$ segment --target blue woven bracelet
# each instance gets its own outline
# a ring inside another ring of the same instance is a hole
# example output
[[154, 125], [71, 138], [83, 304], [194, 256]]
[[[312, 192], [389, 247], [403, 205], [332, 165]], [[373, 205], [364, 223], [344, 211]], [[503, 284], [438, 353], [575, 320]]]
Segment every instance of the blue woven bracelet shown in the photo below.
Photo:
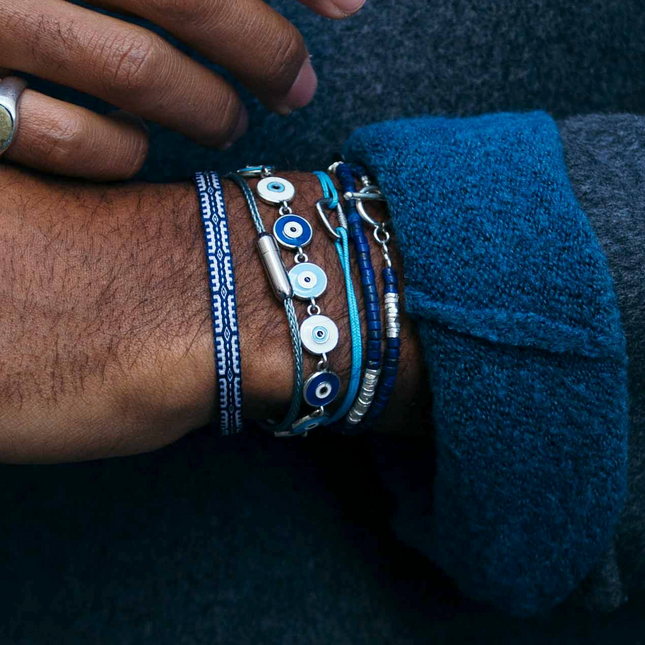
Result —
[[204, 229], [208, 267], [213, 332], [221, 434], [226, 435], [236, 434], [242, 431], [243, 426], [242, 411], [242, 394], [241, 361], [233, 261], [230, 248], [227, 217], [219, 176], [213, 172], [195, 174], [195, 179], [201, 210], [201, 217]]

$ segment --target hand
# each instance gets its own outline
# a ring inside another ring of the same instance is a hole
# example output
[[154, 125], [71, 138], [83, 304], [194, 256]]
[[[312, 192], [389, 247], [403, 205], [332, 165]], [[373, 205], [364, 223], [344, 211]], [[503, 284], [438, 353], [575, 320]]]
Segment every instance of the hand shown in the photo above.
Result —
[[[169, 185], [98, 186], [43, 179], [0, 165], [0, 426], [0, 461], [16, 463], [82, 460], [152, 451], [173, 442], [191, 430], [207, 424], [215, 413], [216, 389], [210, 304], [202, 225], [194, 187], [190, 183]], [[225, 188], [236, 277], [243, 371], [244, 415], [249, 420], [283, 415], [291, 395], [293, 363], [284, 310], [273, 295], [257, 255], [255, 230], [238, 189], [227, 182]], [[397, 432], [429, 425], [429, 417], [417, 403], [429, 397], [417, 395], [422, 383], [420, 349], [409, 319], [402, 317], [403, 352], [397, 389], [383, 421], [383, 430]], [[312, 175], [286, 173], [299, 189], [294, 207], [309, 218], [321, 243], [311, 247], [311, 259], [325, 267], [332, 285], [343, 285], [339, 262], [313, 207], [321, 192]], [[346, 387], [351, 355], [344, 289], [329, 289], [320, 303], [339, 326], [342, 341], [334, 353], [334, 366]], [[268, 228], [277, 209], [260, 206]], [[306, 355], [306, 373], [314, 372], [316, 359]], [[392, 248], [394, 263], [401, 272], [400, 260]], [[378, 264], [380, 256], [375, 248], [372, 256]]]
[[[247, 114], [235, 90], [224, 79], [193, 60], [149, 30], [62, 0], [1, 0], [0, 5], [0, 76], [11, 70], [29, 73], [95, 96], [126, 111], [181, 132], [206, 145], [227, 147], [243, 134], [247, 126]], [[318, 84], [303, 39], [295, 27], [261, 0], [87, 0], [90, 5], [139, 16], [163, 28], [236, 77], [271, 108], [284, 114], [310, 103]], [[126, 179], [139, 170], [147, 154], [147, 136], [142, 124], [127, 116], [105, 117], [27, 90], [22, 102], [20, 130], [7, 156], [20, 163], [49, 172], [98, 180]], [[327, 17], [340, 18], [359, 9], [364, 0], [300, 0]]]

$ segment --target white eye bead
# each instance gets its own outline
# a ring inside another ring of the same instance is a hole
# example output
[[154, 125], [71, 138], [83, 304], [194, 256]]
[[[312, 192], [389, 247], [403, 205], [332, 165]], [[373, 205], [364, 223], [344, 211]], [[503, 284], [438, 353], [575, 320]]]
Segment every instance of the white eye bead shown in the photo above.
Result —
[[317, 298], [325, 292], [328, 283], [326, 274], [323, 269], [314, 264], [305, 262], [295, 266], [289, 271], [289, 276], [295, 296], [304, 300], [309, 300], [312, 298]]
[[278, 205], [286, 202], [289, 203], [294, 199], [296, 191], [292, 183], [280, 177], [267, 177], [258, 182], [256, 190], [259, 198], [264, 202], [273, 205]]
[[330, 352], [337, 346], [339, 338], [338, 326], [328, 317], [321, 315], [314, 315], [304, 320], [300, 328], [301, 340], [303, 346], [306, 350], [315, 355], [321, 355]]

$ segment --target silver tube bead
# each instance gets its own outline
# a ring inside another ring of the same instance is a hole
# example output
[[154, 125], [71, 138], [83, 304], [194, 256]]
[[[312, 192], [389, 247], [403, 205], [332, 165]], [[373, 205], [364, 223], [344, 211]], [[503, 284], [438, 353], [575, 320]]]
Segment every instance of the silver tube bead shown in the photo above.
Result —
[[293, 297], [293, 288], [290, 281], [279, 250], [277, 243], [272, 235], [265, 233], [259, 237], [257, 244], [261, 259], [270, 282], [277, 298], [282, 301]]

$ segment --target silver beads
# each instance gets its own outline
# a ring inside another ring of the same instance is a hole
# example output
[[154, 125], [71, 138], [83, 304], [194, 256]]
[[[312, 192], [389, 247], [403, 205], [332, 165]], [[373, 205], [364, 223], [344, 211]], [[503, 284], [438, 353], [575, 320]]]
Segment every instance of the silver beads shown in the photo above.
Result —
[[384, 298], [385, 308], [386, 337], [391, 338], [398, 338], [400, 335], [400, 318], [399, 295], [396, 293], [386, 293]]
[[335, 323], [329, 318], [323, 315], [313, 315], [303, 321], [300, 328], [301, 340], [303, 347], [312, 354], [319, 355], [325, 354], [331, 351], [337, 346], [339, 338], [339, 330]]
[[272, 205], [279, 205], [291, 202], [294, 198], [296, 193], [295, 188], [292, 183], [282, 178], [270, 176], [259, 181], [256, 190], [259, 197], [263, 202]]
[[300, 299], [307, 300], [320, 297], [326, 290], [328, 282], [326, 274], [323, 269], [314, 264], [305, 262], [293, 267], [289, 273], [289, 278], [293, 289], [294, 295]]
[[356, 425], [361, 422], [369, 410], [375, 397], [381, 372], [381, 369], [366, 369], [361, 389], [357, 398], [349, 412], [346, 418], [347, 424]]

